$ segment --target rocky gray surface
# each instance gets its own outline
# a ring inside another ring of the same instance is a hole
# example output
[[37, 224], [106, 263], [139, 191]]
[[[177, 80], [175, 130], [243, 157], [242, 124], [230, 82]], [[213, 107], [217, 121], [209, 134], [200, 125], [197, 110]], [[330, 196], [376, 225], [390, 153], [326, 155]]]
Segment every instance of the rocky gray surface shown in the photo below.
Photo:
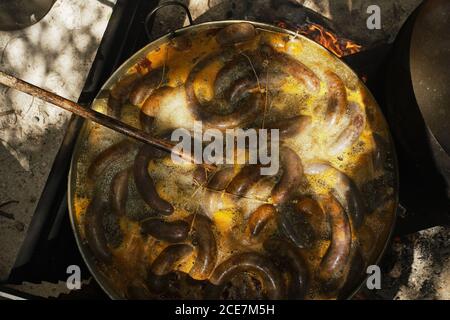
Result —
[[[0, 86], [0, 209], [4, 214], [0, 216], [0, 281], [7, 277], [23, 240], [51, 167], [54, 158], [64, 135], [70, 114], [24, 94]], [[0, 32], [0, 69], [41, 87], [73, 100], [78, 98], [110, 16], [113, 2], [104, 1], [58, 0], [47, 15], [36, 24], [22, 30], [11, 32]]]
[[[340, 34], [359, 43], [369, 46], [381, 41], [393, 41], [401, 27], [407, 18], [421, 2], [421, 0], [403, 0], [399, 1], [379, 0], [260, 0], [180, 0], [183, 4], [188, 5], [194, 19], [200, 22], [216, 20], [239, 19], [251, 19], [262, 14], [271, 14], [283, 17], [291, 15], [296, 5], [302, 5], [320, 14], [330, 20], [333, 27]], [[188, 24], [188, 20], [182, 9], [172, 6], [161, 9], [158, 13], [152, 34], [155, 38]], [[373, 4], [379, 6], [381, 13], [381, 30], [368, 30], [366, 21], [369, 16], [366, 9]], [[169, 0], [161, 0], [161, 4]]]
[[403, 300], [422, 299], [450, 299], [450, 226], [445, 227], [436, 227], [424, 230], [404, 237], [394, 238], [385, 255], [380, 265], [383, 273], [381, 284], [381, 290], [370, 290], [363, 288], [356, 298], [375, 299], [399, 299]]

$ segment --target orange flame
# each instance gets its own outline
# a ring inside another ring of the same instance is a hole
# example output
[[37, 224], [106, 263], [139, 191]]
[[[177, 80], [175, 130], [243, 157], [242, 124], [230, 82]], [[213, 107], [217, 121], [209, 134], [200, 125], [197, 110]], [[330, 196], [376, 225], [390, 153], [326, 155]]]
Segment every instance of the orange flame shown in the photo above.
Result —
[[320, 25], [313, 23], [311, 23], [298, 29], [298, 33], [304, 35], [314, 41], [320, 44], [325, 47], [332, 52], [337, 56], [340, 57], [356, 53], [362, 50], [362, 46], [350, 40], [338, 37], [337, 35], [326, 29]]

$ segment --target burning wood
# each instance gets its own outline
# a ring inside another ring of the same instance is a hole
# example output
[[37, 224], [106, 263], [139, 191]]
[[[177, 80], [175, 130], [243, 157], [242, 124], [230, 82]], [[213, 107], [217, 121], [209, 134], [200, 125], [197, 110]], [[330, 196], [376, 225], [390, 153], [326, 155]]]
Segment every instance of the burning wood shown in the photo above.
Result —
[[322, 45], [339, 57], [340, 57], [356, 53], [361, 51], [362, 46], [357, 44], [350, 40], [344, 38], [340, 38], [335, 34], [318, 24], [312, 23], [298, 29], [299, 33], [304, 35], [316, 42]]
[[[320, 44], [335, 54], [336, 56], [341, 57], [353, 54], [362, 50], [362, 46], [354, 42], [354, 41], [339, 37], [333, 32], [318, 24], [314, 23], [309, 23], [297, 28], [297, 32]], [[278, 27], [286, 28], [287, 26], [285, 22], [278, 22]]]

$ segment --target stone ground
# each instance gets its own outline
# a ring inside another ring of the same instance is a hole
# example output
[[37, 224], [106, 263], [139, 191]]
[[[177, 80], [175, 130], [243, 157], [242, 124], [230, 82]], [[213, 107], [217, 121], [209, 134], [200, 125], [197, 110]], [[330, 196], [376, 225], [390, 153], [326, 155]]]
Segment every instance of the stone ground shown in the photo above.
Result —
[[[10, 215], [0, 215], [0, 282], [5, 279], [14, 263], [17, 253], [24, 238], [57, 151], [63, 138], [70, 114], [24, 94], [2, 87], [0, 89], [0, 204], [13, 201], [0, 209]], [[0, 69], [41, 87], [55, 92], [69, 99], [77, 100], [82, 88], [111, 13], [113, 4], [109, 1], [83, 0], [57, 0], [48, 14], [36, 24], [25, 29], [12, 32], [0, 32]]]
[[[110, 13], [110, 2], [104, 1], [58, 0], [50, 14], [40, 23], [28, 29], [10, 34], [0, 33], [0, 67], [37, 84], [53, 90], [69, 98], [76, 99], [81, 88]], [[8, 268], [5, 251], [16, 250], [25, 232], [62, 136], [69, 115], [32, 99], [0, 88], [0, 113], [13, 109], [14, 113], [0, 119], [0, 202], [18, 199], [18, 203], [6, 208], [14, 215], [15, 220], [0, 218], [0, 280]], [[354, 299], [450, 299], [450, 227], [436, 227], [393, 240], [380, 264], [383, 273], [381, 290], [372, 291], [363, 288]], [[367, 33], [363, 38], [372, 43], [382, 40], [393, 40], [406, 18], [421, 1], [417, 0], [289, 0], [303, 5], [322, 14], [333, 21], [348, 38], [356, 40], [363, 33]], [[187, 24], [186, 17], [180, 10], [167, 8], [162, 10], [154, 30], [154, 37]], [[67, 292], [64, 283], [56, 284], [28, 284], [12, 287], [42, 296], [56, 296]], [[231, 0], [183, 0], [191, 9], [194, 19], [202, 15], [206, 9], [219, 5], [230, 6]], [[382, 13], [382, 30], [369, 32], [366, 27], [366, 7], [372, 4], [380, 5]], [[255, 0], [256, 4], [267, 5], [269, 0]], [[61, 30], [69, 31], [62, 34]]]
[[[380, 41], [387, 40], [393, 41], [399, 30], [410, 13], [420, 4], [422, 0], [402, 0], [398, 1], [384, 0], [253, 0], [249, 1], [239, 0], [178, 0], [189, 6], [193, 18], [202, 21], [225, 19], [233, 12], [233, 16], [237, 16], [243, 19], [251, 19], [253, 13], [264, 10], [271, 11], [270, 7], [290, 2], [302, 5], [322, 15], [331, 20], [336, 29], [348, 38], [367, 45], [374, 44]], [[175, 7], [170, 6], [160, 10], [152, 34], [155, 38], [189, 23], [183, 10]], [[379, 5], [381, 12], [381, 30], [368, 30], [366, 24], [367, 17], [369, 16], [366, 12], [369, 5]], [[214, 14], [210, 12], [204, 16], [202, 16], [208, 8], [213, 8]], [[163, 0], [159, 3], [163, 3], [169, 0]], [[217, 8], [221, 8], [219, 14]], [[239, 10], [245, 10], [242, 14]]]
[[377, 290], [371, 291], [365, 288], [354, 298], [359, 299], [399, 299], [403, 300], [420, 299], [450, 299], [450, 227], [436, 227], [421, 231], [404, 237], [394, 238], [387, 250], [385, 255], [380, 265], [383, 274], [382, 277], [381, 290]]

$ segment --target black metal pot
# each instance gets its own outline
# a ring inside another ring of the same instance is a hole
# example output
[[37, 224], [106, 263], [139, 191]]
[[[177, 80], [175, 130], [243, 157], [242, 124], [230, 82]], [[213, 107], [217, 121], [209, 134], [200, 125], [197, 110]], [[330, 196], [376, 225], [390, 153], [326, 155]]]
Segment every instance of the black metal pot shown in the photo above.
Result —
[[54, 4], [55, 0], [2, 0], [0, 3], [0, 30], [9, 31], [21, 29], [32, 25], [42, 19], [48, 12]]
[[396, 40], [392, 57], [390, 61], [386, 81], [386, 96], [387, 118], [395, 139], [400, 163], [400, 196], [402, 204], [408, 213], [407, 223], [398, 222], [400, 233], [408, 233], [450, 222], [450, 125], [450, 91], [448, 87], [450, 76], [447, 71], [450, 66], [450, 36], [448, 32], [450, 25], [450, 3], [445, 0], [428, 0], [417, 8], [404, 25]]

